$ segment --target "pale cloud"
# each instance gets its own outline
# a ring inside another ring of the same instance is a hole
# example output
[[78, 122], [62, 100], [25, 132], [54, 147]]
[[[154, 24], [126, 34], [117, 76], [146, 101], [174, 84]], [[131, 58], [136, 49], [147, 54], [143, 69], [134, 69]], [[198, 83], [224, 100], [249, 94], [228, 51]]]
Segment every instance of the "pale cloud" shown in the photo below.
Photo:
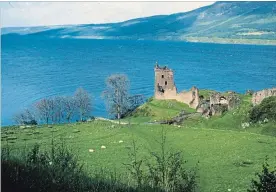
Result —
[[104, 23], [117, 22], [123, 21], [135, 18], [164, 14], [169, 14], [189, 11], [204, 6], [212, 4], [214, 2], [0, 2], [1, 12], [1, 21], [2, 27], [29, 26], [57, 25], [74, 24]]

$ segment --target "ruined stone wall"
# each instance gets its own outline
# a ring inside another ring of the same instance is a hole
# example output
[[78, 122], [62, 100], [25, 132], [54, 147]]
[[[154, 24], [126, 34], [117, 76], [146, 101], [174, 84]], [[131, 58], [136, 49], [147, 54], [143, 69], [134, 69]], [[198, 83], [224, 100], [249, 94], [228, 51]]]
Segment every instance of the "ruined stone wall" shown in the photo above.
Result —
[[158, 99], [162, 100], [169, 99], [175, 99], [177, 98], [177, 94], [176, 89], [167, 89], [163, 92], [165, 93], [158, 91], [156, 91], [155, 94], [155, 98]]
[[223, 94], [219, 92], [216, 92], [211, 95], [210, 95], [209, 99], [205, 99], [200, 100], [199, 106], [197, 108], [197, 112], [203, 113], [202, 114], [202, 115], [208, 118], [211, 116], [218, 115], [220, 116], [221, 115], [225, 112], [233, 109], [240, 105], [240, 98], [237, 93], [231, 92], [229, 94], [229, 92], [223, 95]]
[[263, 99], [270, 96], [276, 96], [276, 88], [272, 88], [270, 89], [266, 89], [253, 93], [252, 99], [252, 103], [255, 104], [253, 105], [260, 104]]
[[224, 96], [220, 93], [217, 92], [217, 93], [212, 94], [210, 97], [210, 105], [215, 105], [220, 104], [227, 105], [229, 104], [229, 100], [228, 98]]
[[184, 103], [188, 104], [190, 107], [196, 109], [199, 104], [199, 92], [197, 88], [196, 87], [192, 87], [190, 91], [184, 92], [186, 91], [180, 92], [181, 93], [177, 94], [177, 98], [176, 100], [177, 100]]
[[178, 93], [177, 94], [176, 89], [169, 90], [165, 90], [165, 92], [164, 93], [156, 92], [155, 94], [155, 98], [161, 100], [173, 99], [178, 101], [189, 105], [189, 107], [194, 108], [198, 107], [199, 101], [198, 89], [194, 87], [189, 91], [185, 91]]

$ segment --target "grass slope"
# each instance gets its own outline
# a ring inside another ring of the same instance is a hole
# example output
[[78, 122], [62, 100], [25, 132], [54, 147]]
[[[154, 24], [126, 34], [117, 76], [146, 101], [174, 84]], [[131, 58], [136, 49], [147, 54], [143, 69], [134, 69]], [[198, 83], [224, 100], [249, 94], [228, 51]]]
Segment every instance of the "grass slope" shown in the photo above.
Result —
[[[276, 138], [269, 136], [245, 132], [206, 129], [168, 126], [164, 126], [167, 135], [169, 148], [176, 150], [182, 150], [185, 158], [189, 161], [188, 165], [194, 166], [199, 160], [200, 191], [226, 191], [230, 189], [233, 191], [246, 191], [255, 172], [261, 170], [261, 166], [266, 155], [269, 155], [271, 164], [275, 164]], [[110, 122], [96, 121], [90, 123], [63, 125], [54, 125], [53, 128], [44, 127], [33, 129], [2, 129], [2, 147], [8, 144], [16, 154], [18, 149], [28, 148], [36, 143], [40, 143], [44, 149], [51, 146], [51, 138], [55, 138], [55, 144], [63, 140], [78, 154], [86, 169], [91, 172], [102, 167], [112, 171], [116, 170], [119, 173], [125, 172], [125, 168], [122, 163], [128, 163], [128, 149], [131, 145], [132, 139], [136, 140], [139, 148], [139, 157], [142, 159], [148, 159], [148, 152], [158, 150], [159, 146], [155, 140], [160, 138], [162, 125], [139, 125], [137, 124], [120, 126]], [[100, 149], [101, 145], [105, 145], [107, 149]], [[90, 153], [88, 149], [94, 149], [96, 152]], [[121, 139], [124, 143], [118, 143]]]
[[[241, 93], [240, 97], [241, 99], [241, 103], [239, 107], [230, 111], [226, 112], [223, 116], [212, 117], [209, 119], [202, 118], [202, 117], [194, 119], [190, 119], [186, 120], [183, 124], [185, 127], [198, 128], [216, 129], [227, 130], [231, 130], [245, 132], [250, 132], [259, 134], [263, 134], [272, 136], [276, 136], [276, 124], [272, 122], [259, 124], [250, 124], [250, 126], [245, 128], [242, 128], [242, 123], [250, 122], [249, 121], [249, 116], [248, 118], [249, 113], [253, 106], [251, 102], [251, 96], [247, 95], [242, 95]], [[205, 90], [203, 92], [199, 92], [202, 93], [206, 95], [208, 95], [209, 91]]]
[[[250, 125], [248, 128], [242, 128], [241, 124], [248, 121], [248, 113], [252, 107], [251, 100], [251, 96], [244, 95], [240, 95], [241, 101], [241, 105], [237, 108], [226, 113], [220, 117], [214, 117], [207, 119], [200, 117], [195, 117], [185, 120], [180, 128], [175, 126], [151, 124], [145, 123], [150, 121], [167, 119], [175, 116], [183, 110], [187, 112], [195, 112], [195, 110], [190, 108], [185, 104], [172, 100], [159, 100], [151, 99], [134, 111], [131, 117], [126, 118], [122, 121], [130, 121], [132, 124], [121, 126], [114, 122], [97, 120], [89, 123], [54, 125], [52, 129], [45, 126], [38, 128], [30, 128], [26, 129], [12, 128], [2, 129], [2, 137], [1, 135], [2, 146], [10, 146], [14, 153], [18, 153], [17, 150], [22, 149], [28, 149], [36, 143], [40, 143], [44, 149], [51, 147], [51, 141], [53, 137], [56, 144], [63, 141], [78, 154], [86, 169], [89, 173], [93, 173], [97, 169], [104, 168], [110, 171], [115, 171], [122, 174], [126, 171], [123, 164], [128, 162], [128, 151], [133, 139], [136, 141], [139, 148], [139, 158], [150, 161], [149, 152], [160, 150], [156, 140], [160, 138], [162, 127], [166, 130], [169, 146], [169, 150], [181, 150], [188, 161], [188, 166], [194, 166], [199, 160], [200, 191], [227, 191], [229, 188], [232, 191], [246, 191], [250, 184], [250, 180], [254, 177], [254, 173], [261, 170], [262, 164], [267, 154], [270, 159], [270, 165], [276, 165], [276, 136], [276, 125], [272, 123]], [[205, 90], [200, 90], [200, 94], [207, 98], [213, 91]], [[93, 153], [89, 152], [89, 149], [95, 149]], [[106, 146], [106, 149], [101, 149], [102, 145]], [[124, 177], [129, 177], [129, 175], [124, 175]]]
[[190, 113], [195, 111], [196, 110], [191, 108], [186, 104], [182, 103], [175, 100], [157, 100], [153, 98], [150, 98], [149, 101], [137, 108], [131, 115], [131, 117], [126, 118], [126, 120], [130, 120], [131, 123], [140, 123], [152, 121], [156, 121], [169, 119], [176, 116], [183, 110]]
[[[253, 106], [251, 102], [252, 97], [249, 95], [238, 94], [241, 100], [241, 103], [239, 107], [227, 112], [221, 116], [214, 116], [209, 119], [203, 118], [205, 117], [196, 116], [189, 118], [183, 122], [183, 126], [187, 128], [204, 128], [213, 129], [232, 130], [244, 132], [250, 132], [269, 135], [276, 136], [276, 125], [272, 122], [260, 124], [250, 124], [250, 126], [246, 128], [242, 128], [243, 123], [249, 122], [248, 115]], [[135, 110], [131, 117], [129, 117], [122, 121], [133, 123], [145, 123], [154, 121], [163, 120], [169, 119], [176, 116], [183, 110], [188, 113], [196, 112], [196, 110], [191, 108], [187, 105], [179, 102], [175, 100], [162, 100], [150, 99], [150, 100]], [[211, 90], [199, 90], [199, 95], [201, 95], [205, 98], [208, 98], [215, 91]], [[226, 95], [230, 93], [225, 92], [220, 94], [227, 96]]]

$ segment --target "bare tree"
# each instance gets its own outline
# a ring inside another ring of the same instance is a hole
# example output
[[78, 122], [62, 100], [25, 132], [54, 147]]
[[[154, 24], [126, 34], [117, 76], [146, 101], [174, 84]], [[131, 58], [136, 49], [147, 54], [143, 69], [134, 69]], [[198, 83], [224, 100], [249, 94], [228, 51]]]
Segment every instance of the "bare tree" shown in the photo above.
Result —
[[26, 121], [26, 116], [24, 112], [25, 111], [21, 112], [20, 112], [14, 115], [13, 119], [15, 123], [20, 125], [24, 124], [24, 121]]
[[42, 121], [46, 122], [47, 126], [48, 125], [50, 120], [53, 119], [53, 103], [52, 99], [43, 99], [39, 101], [35, 104], [36, 110], [38, 115]]
[[70, 123], [70, 121], [74, 115], [74, 114], [76, 111], [76, 99], [75, 101], [74, 97], [66, 96], [68, 97], [65, 97], [63, 98], [64, 102], [63, 100], [64, 107], [63, 105], [64, 109], [63, 107], [64, 116], [68, 123]]
[[145, 98], [144, 95], [140, 94], [136, 94], [138, 95], [132, 95], [128, 97], [127, 107], [125, 111], [122, 115], [121, 117], [125, 117], [133, 112], [134, 110], [145, 102]]
[[27, 109], [23, 110], [23, 111], [16, 114], [15, 115], [13, 118], [14, 122], [20, 125], [33, 124], [37, 124], [37, 121], [36, 121], [34, 113], [29, 109]]
[[49, 98], [47, 99], [49, 108], [51, 122], [54, 123], [55, 123], [55, 103], [54, 98]]
[[140, 94], [135, 95], [129, 96], [128, 100], [129, 99], [128, 105], [129, 103], [129, 110], [131, 111], [133, 110], [144, 103], [145, 102], [145, 98], [144, 95]]
[[129, 107], [129, 85], [130, 83], [127, 76], [123, 74], [117, 74], [109, 76], [106, 80], [106, 91], [105, 89], [102, 95], [106, 102], [106, 105], [108, 110], [110, 114], [116, 116], [120, 124], [121, 115], [127, 111]]
[[53, 98], [53, 116], [54, 122], [59, 123], [61, 123], [64, 117], [64, 111], [65, 105], [64, 101], [65, 103], [64, 97], [60, 96], [57, 96]]
[[76, 107], [78, 111], [79, 110], [80, 119], [81, 121], [85, 120], [82, 118], [89, 116], [92, 110], [92, 103], [91, 98], [87, 91], [82, 88], [78, 88], [75, 93], [74, 98], [76, 103]]

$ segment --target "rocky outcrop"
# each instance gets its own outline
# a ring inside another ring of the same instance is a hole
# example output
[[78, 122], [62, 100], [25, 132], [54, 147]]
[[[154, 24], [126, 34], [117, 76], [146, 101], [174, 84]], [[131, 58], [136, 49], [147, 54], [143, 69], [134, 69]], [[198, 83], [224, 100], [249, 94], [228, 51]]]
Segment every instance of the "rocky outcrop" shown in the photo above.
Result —
[[264, 98], [271, 96], [276, 96], [276, 86], [275, 88], [265, 89], [254, 93], [252, 97], [252, 101], [253, 105], [260, 104]]
[[184, 120], [190, 118], [198, 116], [202, 116], [201, 115], [200, 113], [188, 113], [184, 111], [181, 111], [178, 115], [168, 120], [164, 120], [157, 123], [164, 124], [168, 124], [170, 125], [175, 124], [173, 125], [178, 125], [182, 124]]

